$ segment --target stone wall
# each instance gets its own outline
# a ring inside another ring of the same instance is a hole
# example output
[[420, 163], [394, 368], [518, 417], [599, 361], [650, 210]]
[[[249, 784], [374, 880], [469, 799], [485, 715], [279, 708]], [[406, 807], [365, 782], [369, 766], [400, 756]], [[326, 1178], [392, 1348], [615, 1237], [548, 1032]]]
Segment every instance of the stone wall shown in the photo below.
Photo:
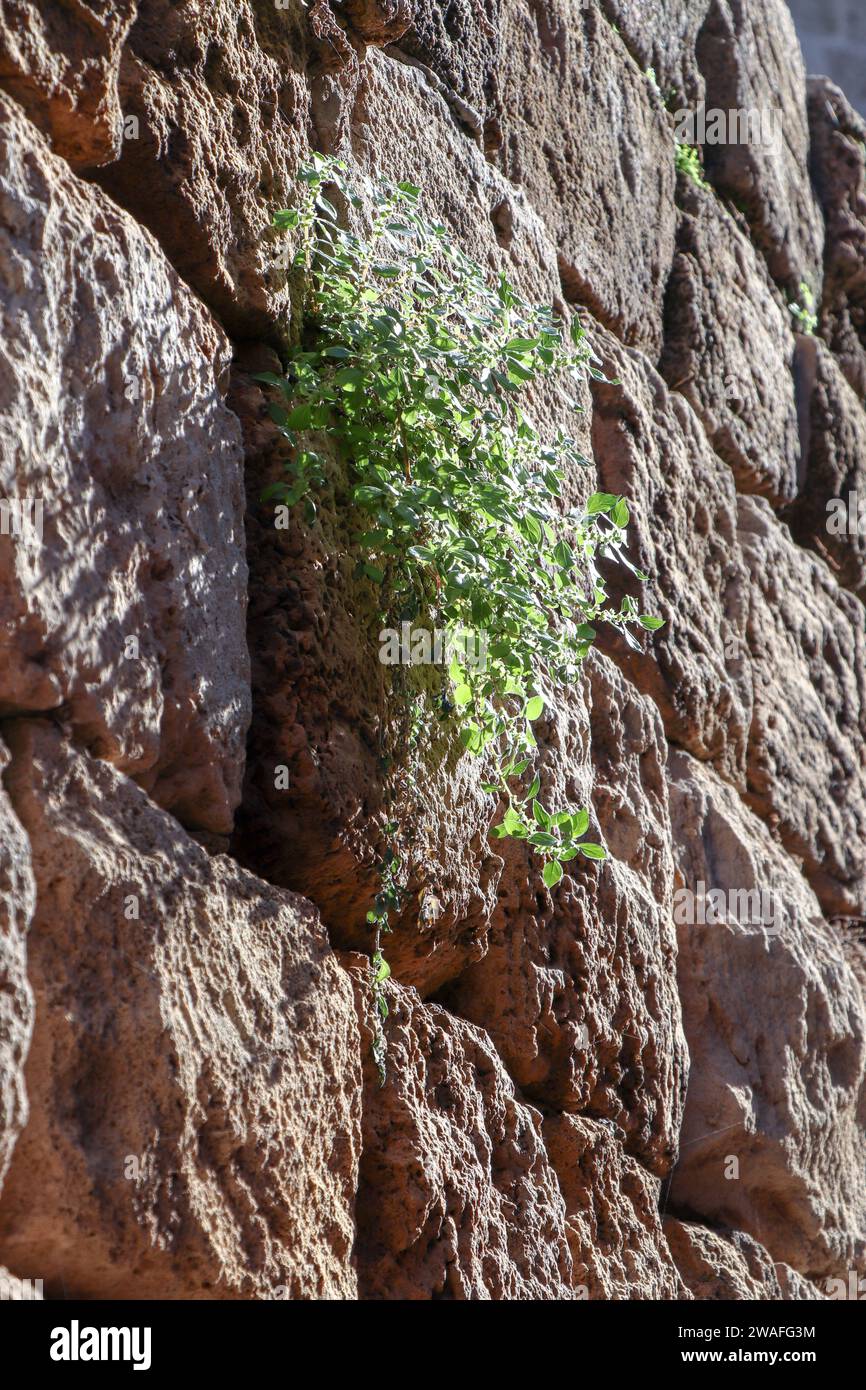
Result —
[[[147, 1], [40, 8], [13, 0], [0, 23], [0, 498], [40, 500], [39, 535], [0, 534], [0, 1255], [7, 1280], [43, 1280], [46, 1296], [343, 1299], [816, 1299], [866, 1273], [866, 552], [856, 502], [866, 511], [866, 128], [837, 86], [807, 80], [783, 0], [284, 0]], [[292, 331], [292, 295], [269, 224], [311, 149], [338, 153], [359, 171], [411, 179], [473, 257], [535, 298], [580, 315], [607, 376], [584, 389], [579, 444], [595, 466], [568, 484], [582, 498], [599, 487], [630, 498], [635, 596], [667, 625], [637, 653], [605, 638], [540, 734], [542, 776], [565, 797], [589, 801], [612, 858], [576, 867], [549, 893], [521, 847], [487, 840], [496, 805], [443, 732], [412, 803], [408, 898], [389, 943], [388, 1082], [380, 1088], [372, 1054], [368, 913], [383, 836], [381, 747], [397, 729], [366, 623], [345, 514], [332, 502], [281, 531], [260, 495], [286, 459], [258, 372], [277, 369]], [[703, 178], [676, 171], [677, 114], [700, 109], [774, 111], [780, 140], [702, 140]]]

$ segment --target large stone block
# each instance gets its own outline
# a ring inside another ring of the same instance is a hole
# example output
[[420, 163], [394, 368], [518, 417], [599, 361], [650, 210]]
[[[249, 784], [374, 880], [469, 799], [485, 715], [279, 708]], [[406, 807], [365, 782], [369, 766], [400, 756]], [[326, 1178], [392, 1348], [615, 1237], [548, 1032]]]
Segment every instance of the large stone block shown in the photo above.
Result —
[[677, 1268], [693, 1297], [702, 1300], [745, 1301], [815, 1301], [823, 1296], [817, 1287], [783, 1262], [774, 1262], [767, 1250], [751, 1237], [741, 1232], [718, 1232], [696, 1224], [666, 1217], [663, 1229]]
[[820, 308], [821, 332], [838, 359], [847, 380], [862, 402], [866, 400], [866, 120], [854, 110], [837, 86], [824, 77], [810, 78], [808, 104], [811, 135], [810, 168], [827, 224], [823, 295]]
[[687, 1065], [675, 985], [675, 953], [671, 915], [672, 871], [663, 765], [666, 751], [657, 710], [604, 658], [592, 658], [584, 686], [540, 727], [542, 798], [549, 805], [591, 806], [612, 857], [607, 862], [583, 866], [579, 858], [566, 865], [566, 875], [551, 895], [542, 887], [538, 860], [518, 842], [502, 842], [505, 862], [486, 955], [443, 996], [458, 1012], [486, 1028], [523, 1094], [542, 1105], [607, 1121], [618, 1130], [626, 1149], [655, 1173], [665, 1173], [675, 1157]]
[[306, 73], [313, 46], [306, 10], [298, 3], [289, 8], [221, 0], [206, 6], [173, 4], [168, 0], [141, 0], [137, 22], [125, 47], [120, 74], [120, 94], [125, 114], [138, 122], [137, 138], [124, 141], [119, 160], [97, 174], [105, 190], [155, 234], [172, 263], [232, 331], [242, 336], [272, 330], [273, 320], [290, 314], [290, 294], [268, 230], [273, 212], [287, 203], [295, 171], [310, 147], [310, 96]]
[[819, 553], [829, 564], [839, 583], [866, 601], [866, 410], [846, 379], [837, 359], [817, 336], [799, 339], [797, 357], [798, 398], [803, 420], [803, 479], [796, 501], [782, 514], [797, 542]]
[[381, 1088], [368, 1053], [372, 1038], [367, 966], [363, 962], [354, 968], [366, 1045], [366, 1094], [363, 1108], [364, 1138], [357, 1206], [358, 1238], [356, 1248], [360, 1297], [371, 1299], [535, 1300], [575, 1298], [573, 1264], [568, 1242], [565, 1201], [543, 1143], [541, 1114], [519, 1096], [487, 1034], [437, 1005], [423, 1003], [415, 991], [389, 982], [385, 987], [390, 1013], [385, 1025], [388, 1077]]
[[787, 849], [801, 864], [827, 915], [866, 915], [866, 635], [862, 603], [839, 587], [826, 563], [793, 544], [788, 529], [778, 522], [763, 498], [739, 498], [739, 543], [752, 578], [747, 644], [748, 660], [754, 679], [754, 712], [749, 735], [748, 800], [774, 827]]
[[766, 257], [772, 277], [794, 295], [805, 280], [817, 296], [821, 284], [824, 225], [808, 172], [809, 142], [804, 64], [790, 11], [783, 0], [712, 0], [695, 49], [704, 83], [707, 108], [752, 113], [773, 120], [772, 139], [731, 140], [703, 147], [707, 174], [721, 196], [730, 198], [747, 215], [755, 242]]
[[123, 120], [118, 94], [118, 77], [122, 48], [136, 12], [136, 0], [89, 0], [86, 5], [77, 0], [54, 0], [46, 6], [24, 0], [7, 0], [0, 15], [0, 86], [19, 102], [33, 121], [48, 135], [56, 152], [76, 167], [102, 165], [117, 157], [121, 147]]
[[682, 208], [676, 255], [666, 297], [664, 348], [660, 370], [671, 387], [681, 391], [700, 418], [715, 452], [731, 466], [740, 491], [764, 494], [774, 505], [792, 501], [797, 491], [800, 449], [793, 371], [795, 340], [788, 308], [769, 276], [766, 265], [733, 215], [709, 192], [682, 178], [679, 187]]
[[662, 617], [666, 625], [644, 642], [644, 651], [636, 652], [619, 640], [602, 639], [638, 687], [654, 699], [662, 713], [668, 738], [705, 760], [713, 760], [729, 779], [744, 784], [747, 740], [752, 713], [752, 680], [743, 652], [749, 606], [748, 575], [737, 545], [737, 505], [734, 479], [729, 468], [714, 454], [697, 418], [685, 398], [670, 389], [642, 354], [622, 348], [610, 334], [593, 331], [593, 340], [610, 381], [593, 383], [592, 443], [601, 488], [626, 496], [631, 508], [630, 558], [650, 580], [645, 584], [617, 569], [608, 574], [610, 592], [618, 598], [626, 591], [636, 599], [642, 612]]
[[574, 1265], [574, 1279], [581, 1297], [596, 1300], [669, 1300], [689, 1297], [671, 1258], [659, 1213], [660, 1181], [650, 1175], [640, 1163], [628, 1157], [606, 1125], [573, 1116], [552, 1114], [544, 1119], [543, 1132], [548, 1154], [558, 1177], [566, 1204], [568, 1237]]
[[55, 710], [89, 749], [138, 779], [156, 799], [189, 825], [225, 835], [239, 797], [249, 710], [248, 661], [244, 629], [246, 575], [240, 430], [222, 399], [221, 379], [228, 362], [227, 341], [202, 306], [177, 277], [152, 239], [96, 189], [74, 177], [8, 97], [0, 94], [0, 270], [0, 498], [3, 502], [0, 541], [0, 713]]
[[29, 939], [29, 975], [36, 997], [37, 1023], [25, 1073], [31, 1118], [16, 1147], [0, 1210], [0, 1251], [9, 1267], [44, 1279], [47, 1296], [114, 1298], [339, 1298], [356, 1296], [351, 1256], [360, 1130], [360, 1045], [351, 987], [310, 904], [258, 880], [223, 855], [211, 858], [134, 784], [106, 764], [76, 752], [43, 720], [8, 721], [13, 763], [6, 776], [10, 795], [31, 842], [38, 904]]
[[750, 1234], [777, 1259], [814, 1278], [838, 1273], [866, 1262], [866, 1195], [862, 1179], [866, 1148], [866, 1010], [858, 984], [847, 964], [838, 933], [823, 920], [818, 902], [796, 867], [730, 787], [684, 753], [671, 754], [671, 812], [679, 888], [675, 912], [679, 945], [678, 974], [691, 1065], [679, 1157], [670, 1188], [670, 1207]]
[[[755, 243], [765, 256], [773, 278], [794, 296], [804, 278], [816, 294], [820, 288], [824, 228], [808, 172], [809, 139], [804, 65], [791, 15], [784, 0], [602, 0], [605, 12], [619, 27], [627, 43], [643, 66], [652, 65], [682, 138], [701, 146], [707, 175], [722, 197], [729, 199], [747, 216]], [[701, 128], [700, 105], [711, 119], [713, 111], [724, 113], [724, 126]], [[696, 125], [679, 121], [690, 114]]]
[[422, 3], [414, 27], [399, 44], [432, 69], [461, 107], [468, 107], [477, 140], [511, 183], [522, 189], [544, 221], [557, 246], [564, 292], [625, 338], [656, 356], [660, 345], [663, 293], [672, 257], [676, 214], [673, 135], [659, 95], [595, 6], [574, 6], [562, 0], [541, 0], [530, 6], [503, 0], [486, 11], [464, 0], [446, 24], [436, 6]]

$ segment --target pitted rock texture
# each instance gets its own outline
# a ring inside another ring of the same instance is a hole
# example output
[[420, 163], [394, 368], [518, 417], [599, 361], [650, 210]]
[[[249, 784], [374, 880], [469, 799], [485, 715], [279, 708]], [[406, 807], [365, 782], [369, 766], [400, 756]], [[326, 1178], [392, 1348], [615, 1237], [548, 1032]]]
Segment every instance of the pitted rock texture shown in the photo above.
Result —
[[604, 10], [644, 69], [652, 65], [684, 140], [692, 144], [699, 129], [686, 121], [703, 107], [709, 120], [712, 112], [741, 113], [745, 124], [717, 140], [710, 124], [703, 154], [708, 177], [723, 198], [729, 199], [747, 215], [756, 247], [765, 255], [773, 279], [794, 291], [805, 277], [816, 291], [820, 286], [824, 228], [808, 172], [809, 145], [805, 71], [792, 19], [784, 0], [602, 0]]
[[756, 246], [764, 253], [773, 279], [794, 294], [805, 280], [817, 296], [820, 289], [825, 230], [809, 174], [809, 134], [805, 72], [793, 22], [785, 0], [710, 0], [695, 49], [704, 84], [707, 111], [754, 113], [769, 120], [761, 138], [754, 138], [755, 123], [749, 139], [728, 130], [725, 142], [705, 144], [704, 155], [708, 176], [719, 194], [741, 207], [748, 219]]
[[592, 334], [608, 380], [593, 382], [593, 447], [601, 488], [628, 497], [632, 519], [630, 558], [650, 579], [644, 584], [618, 569], [609, 576], [612, 594], [631, 593], [642, 611], [660, 617], [666, 625], [636, 654], [614, 635], [608, 645], [638, 687], [653, 697], [663, 715], [667, 736], [701, 758], [713, 760], [732, 780], [743, 782], [752, 703], [751, 678], [744, 656], [749, 603], [747, 571], [737, 543], [737, 497], [732, 473], [713, 452], [694, 412], [682, 396], [670, 389], [642, 354], [622, 348], [610, 334]]
[[639, 1299], [654, 1300], [688, 1299], [688, 1294], [673, 1264], [659, 1213], [660, 1183], [638, 1162], [624, 1154], [610, 1125], [564, 1114], [550, 1116], [544, 1120], [543, 1132], [548, 1154], [557, 1173], [566, 1206], [568, 1240], [573, 1260], [573, 1276], [580, 1299]]
[[286, 8], [225, 0], [207, 5], [176, 5], [164, 0], [143, 0], [120, 65], [120, 95], [125, 114], [138, 120], [137, 138], [124, 141], [119, 159], [97, 175], [108, 192], [156, 235], [179, 272], [215, 310], [229, 329], [244, 336], [267, 329], [289, 305], [285, 268], [280, 269], [268, 230], [272, 212], [285, 204], [296, 169], [308, 145], [309, 89], [304, 76], [310, 40], [303, 6], [295, 0]]
[[824, 557], [840, 584], [866, 602], [866, 408], [849, 384], [837, 360], [820, 339], [808, 336], [798, 342], [797, 379], [799, 405], [802, 412], [804, 455], [802, 466], [802, 488], [792, 505], [783, 514], [796, 541]]
[[782, 1262], [774, 1262], [764, 1248], [751, 1237], [740, 1232], [724, 1233], [670, 1217], [664, 1220], [664, 1232], [678, 1270], [694, 1298], [731, 1301], [805, 1301], [822, 1299], [819, 1288]]
[[[0, 712], [57, 710], [89, 749], [137, 778], [156, 800], [189, 825], [225, 835], [240, 795], [244, 739], [249, 716], [248, 661], [244, 636], [246, 567], [243, 555], [242, 468], [239, 425], [223, 404], [220, 380], [227, 367], [227, 343], [219, 327], [173, 272], [151, 238], [96, 190], [74, 178], [8, 97], [0, 94], [0, 238], [2, 341], [0, 348], [0, 481], [4, 498], [25, 499], [32, 509], [22, 535], [0, 534]], [[41, 539], [33, 521], [41, 507]]]
[[863, 915], [866, 909], [866, 639], [862, 604], [838, 585], [827, 565], [791, 543], [787, 529], [778, 525], [764, 499], [742, 497], [739, 502], [739, 534], [742, 551], [751, 571], [752, 589], [747, 642], [754, 683], [754, 714], [750, 733], [748, 802], [769, 820], [792, 855], [799, 859], [827, 915]]
[[[595, 6], [573, 6], [565, 0], [539, 0], [531, 5], [501, 3], [490, 6], [487, 20], [480, 5], [459, 5], [459, 30], [446, 35], [436, 6], [424, 1], [418, 26], [409, 36], [410, 51], [425, 62], [475, 114], [479, 141], [510, 182], [524, 191], [557, 242], [565, 296], [591, 308], [600, 320], [654, 355], [660, 346], [663, 293], [672, 258], [675, 226], [673, 143], [662, 100]], [[616, 273], [622, 263], [633, 268], [628, 278]]]
[[0, 1209], [0, 1249], [12, 1270], [38, 1268], [49, 1296], [119, 1298], [201, 1297], [352, 1298], [357, 1288], [350, 1260], [360, 1127], [360, 1048], [351, 988], [309, 903], [260, 882], [223, 856], [211, 858], [138, 788], [107, 764], [73, 752], [45, 721], [11, 721], [6, 726], [14, 758], [5, 779], [31, 845], [38, 902], [28, 944], [28, 973], [36, 995], [37, 1023], [25, 1073], [31, 1118], [15, 1150]]
[[[27, 1096], [24, 1080], [24, 1067], [33, 1027], [33, 997], [27, 971], [26, 937], [35, 905], [35, 887], [30, 860], [29, 844], [5, 790], [0, 784], [0, 953], [0, 1187], [9, 1164], [16, 1141], [27, 1120]], [[0, 740], [0, 775], [5, 771], [9, 760], [5, 746]]]
[[[10, 749], [0, 800], [0, 1251], [2, 1291], [92, 1297], [432, 1300], [815, 1300], [866, 1257], [866, 824], [862, 537], [825, 531], [826, 502], [861, 487], [864, 437], [863, 126], [836, 87], [806, 79], [783, 0], [313, 0], [23, 6], [12, 0], [0, 24], [0, 741]], [[346, 501], [350, 462], [328, 441], [329, 481], [312, 525], [261, 500], [286, 463], [259, 371], [276, 371], [301, 330], [299, 301], [271, 215], [295, 200], [297, 171], [315, 149], [338, 153], [354, 176], [411, 180], [470, 255], [533, 300], [579, 316], [604, 372], [572, 393], [549, 381], [527, 403], [546, 440], [567, 429], [589, 463], [564, 479], [564, 505], [582, 505], [596, 488], [629, 498], [629, 554], [646, 580], [603, 563], [609, 594], [665, 621], [634, 650], [609, 638], [536, 724], [544, 798], [589, 810], [607, 862], [572, 861], [552, 893], [523, 845], [488, 838], [496, 802], [442, 720], [410, 756], [405, 673], [380, 664], [377, 591], [356, 576], [356, 522]], [[377, 1075], [368, 913], [392, 816], [406, 895], [386, 948], [385, 1086]], [[698, 107], [777, 117], [771, 140], [699, 141], [708, 189], [675, 172], [681, 119]], [[15, 534], [12, 502], [44, 499], [41, 543]], [[818, 339], [788, 312], [806, 280], [816, 296]], [[682, 910], [684, 890], [725, 903], [723, 921]], [[769, 892], [775, 917], [754, 922], [748, 904]]]
[[776, 1258], [813, 1277], [842, 1273], [866, 1261], [866, 1199], [857, 1169], [866, 1114], [866, 1031], [860, 987], [846, 963], [838, 933], [823, 919], [818, 902], [788, 858], [730, 788], [684, 753], [673, 753], [671, 763], [671, 811], [679, 891], [675, 911], [679, 944], [678, 967], [690, 1066], [680, 1152], [670, 1189], [671, 1205], [754, 1236]]
[[[788, 307], [770, 279], [765, 264], [736, 220], [725, 211], [711, 191], [698, 188], [683, 174], [677, 187], [682, 209], [677, 252], [667, 290], [664, 351], [660, 370], [671, 388], [680, 391], [695, 409], [717, 454], [730, 466], [741, 491], [759, 493], [778, 505], [794, 500], [801, 463], [793, 368], [795, 346]], [[778, 363], [779, 370], [768, 373], [767, 362]]]
[[[358, 1196], [358, 1276], [361, 1297], [396, 1299], [568, 1299], [573, 1297], [573, 1267], [566, 1231], [566, 1207], [554, 1169], [543, 1145], [541, 1113], [521, 1101], [492, 1043], [485, 1033], [437, 1006], [424, 1004], [413, 990], [388, 985], [388, 1081], [382, 1089], [370, 1060], [365, 1063], [364, 1142]], [[354, 969], [367, 1044], [372, 1038], [366, 964]]]
[[[486, 1026], [524, 1094], [541, 1104], [606, 1120], [616, 1128], [627, 1152], [638, 1156], [652, 1172], [664, 1174], [675, 1158], [684, 1085], [685, 1057], [675, 986], [675, 951], [671, 920], [672, 869], [667, 794], [663, 773], [664, 744], [658, 713], [602, 658], [593, 660], [584, 698], [590, 709], [590, 728], [577, 709], [551, 723], [541, 734], [542, 796], [554, 804], [584, 804], [591, 767], [598, 771], [593, 791], [597, 821], [616, 858], [581, 868], [576, 860], [553, 898], [539, 884], [529, 851], [518, 843], [504, 842], [505, 865], [486, 955], [461, 978], [445, 996], [459, 1012]], [[579, 766], [585, 758], [583, 784], [562, 785], [561, 768]]]
[[821, 333], [839, 361], [842, 370], [861, 401], [866, 400], [866, 120], [854, 111], [839, 88], [825, 78], [812, 78], [809, 83], [808, 104], [811, 132], [810, 168], [827, 223], [823, 294], [820, 305]]
[[87, 0], [55, 0], [49, 5], [32, 4], [27, 0], [5, 0], [0, 20], [0, 86], [20, 103], [34, 122], [46, 131], [57, 153], [65, 157], [74, 168], [106, 164], [118, 156], [123, 135], [123, 118], [118, 91], [118, 76], [122, 49], [137, 9], [135, 0]]

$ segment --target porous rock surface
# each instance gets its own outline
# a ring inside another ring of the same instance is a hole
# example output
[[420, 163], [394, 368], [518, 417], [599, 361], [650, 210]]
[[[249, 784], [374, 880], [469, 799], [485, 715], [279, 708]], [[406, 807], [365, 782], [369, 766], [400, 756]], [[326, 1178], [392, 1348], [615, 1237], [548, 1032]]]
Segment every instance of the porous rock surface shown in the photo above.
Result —
[[[866, 638], [862, 535], [826, 530], [827, 504], [863, 489], [866, 376], [862, 250], [866, 202], [862, 123], [833, 84], [806, 79], [784, 0], [453, 0], [373, 0], [25, 5], [14, 0], [0, 20], [0, 825], [0, 1264], [9, 1297], [42, 1278], [46, 1297], [639, 1300], [823, 1298], [827, 1280], [866, 1275]], [[544, 796], [590, 809], [607, 862], [572, 861], [551, 893], [522, 845], [487, 838], [496, 803], [444, 727], [427, 739], [413, 787], [388, 800], [388, 763], [408, 732], [379, 660], [376, 606], [356, 574], [344, 463], [335, 452], [316, 520], [279, 526], [261, 491], [282, 475], [285, 454], [259, 373], [278, 370], [299, 309], [271, 213], [292, 201], [298, 167], [313, 149], [337, 153], [357, 172], [413, 181], [470, 254], [534, 299], [580, 314], [603, 374], [581, 391], [578, 422], [553, 388], [532, 399], [543, 432], [569, 427], [591, 465], [565, 481], [569, 502], [600, 488], [629, 498], [631, 558], [648, 579], [605, 571], [610, 591], [665, 621], [636, 651], [609, 637], [537, 725]], [[675, 170], [675, 120], [698, 106], [773, 110], [779, 139], [704, 145], [705, 188]], [[368, 923], [387, 818], [397, 812], [406, 880], [375, 1021]], [[9, 503], [42, 500], [40, 535], [15, 534]], [[806, 281], [816, 298], [817, 337], [788, 311]], [[387, 1045], [384, 1086], [372, 1054], [380, 1025]]]
[[6, 782], [31, 846], [37, 903], [28, 938], [28, 972], [36, 1000], [36, 1020], [25, 1073], [31, 1120], [16, 1147], [4, 1191], [0, 1238], [12, 1267], [38, 1269], [50, 1296], [196, 1297], [352, 1297], [356, 1284], [350, 1261], [360, 1128], [360, 1048], [351, 988], [311, 904], [259, 881], [223, 855], [210, 856], [128, 779], [107, 764], [78, 753], [44, 720], [19, 720], [7, 724], [13, 754]]
[[0, 711], [61, 711], [79, 741], [142, 782], [153, 797], [188, 825], [226, 835], [239, 795], [249, 703], [249, 665], [245, 641], [246, 563], [242, 552], [243, 490], [239, 425], [223, 402], [220, 381], [229, 364], [226, 337], [172, 269], [151, 237], [96, 189], [76, 178], [9, 97], [0, 93], [2, 336], [0, 383], [3, 497], [39, 500], [42, 537], [0, 536], [0, 662]]

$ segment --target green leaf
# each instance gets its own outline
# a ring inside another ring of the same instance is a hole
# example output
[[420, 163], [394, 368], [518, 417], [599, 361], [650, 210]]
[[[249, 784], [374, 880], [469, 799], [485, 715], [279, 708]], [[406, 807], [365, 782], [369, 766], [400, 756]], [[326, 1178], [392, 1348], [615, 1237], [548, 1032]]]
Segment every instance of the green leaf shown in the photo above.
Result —
[[624, 499], [620, 498], [617, 502], [611, 513], [611, 517], [615, 524], [622, 528], [627, 526], [630, 518], [629, 509]]
[[517, 812], [510, 806], [504, 815], [502, 824], [503, 824], [507, 834], [514, 834], [516, 830], [523, 828], [523, 821]]
[[639, 619], [640, 624], [646, 629], [650, 631], [655, 631], [665, 626], [665, 620], [649, 615], [641, 615]]
[[539, 695], [535, 695], [527, 702], [524, 713], [526, 718], [529, 722], [533, 722], [540, 717], [544, 709], [544, 698]]
[[596, 492], [588, 499], [586, 510], [589, 515], [594, 515], [599, 513], [608, 512], [616, 505], [619, 499], [616, 495], [608, 493]]
[[291, 429], [302, 430], [309, 428], [312, 424], [314, 411], [313, 405], [309, 403], [305, 403], [294, 408], [285, 418], [285, 422]]
[[585, 834], [589, 826], [590, 820], [589, 811], [582, 809], [573, 815], [572, 834], [574, 838], [578, 838]]
[[546, 886], [550, 889], [560, 882], [563, 876], [563, 871], [561, 863], [556, 860], [550, 860], [545, 864], [543, 872], [543, 880]]
[[598, 844], [590, 842], [584, 842], [579, 847], [580, 853], [592, 860], [604, 860], [608, 857], [607, 850], [602, 846]]
[[295, 228], [299, 224], [300, 216], [298, 209], [279, 210], [273, 214], [272, 224], [274, 227], [282, 230]]
[[543, 848], [558, 848], [559, 842], [556, 836], [547, 831], [540, 830], [532, 833], [529, 837], [529, 843], [536, 847]]

